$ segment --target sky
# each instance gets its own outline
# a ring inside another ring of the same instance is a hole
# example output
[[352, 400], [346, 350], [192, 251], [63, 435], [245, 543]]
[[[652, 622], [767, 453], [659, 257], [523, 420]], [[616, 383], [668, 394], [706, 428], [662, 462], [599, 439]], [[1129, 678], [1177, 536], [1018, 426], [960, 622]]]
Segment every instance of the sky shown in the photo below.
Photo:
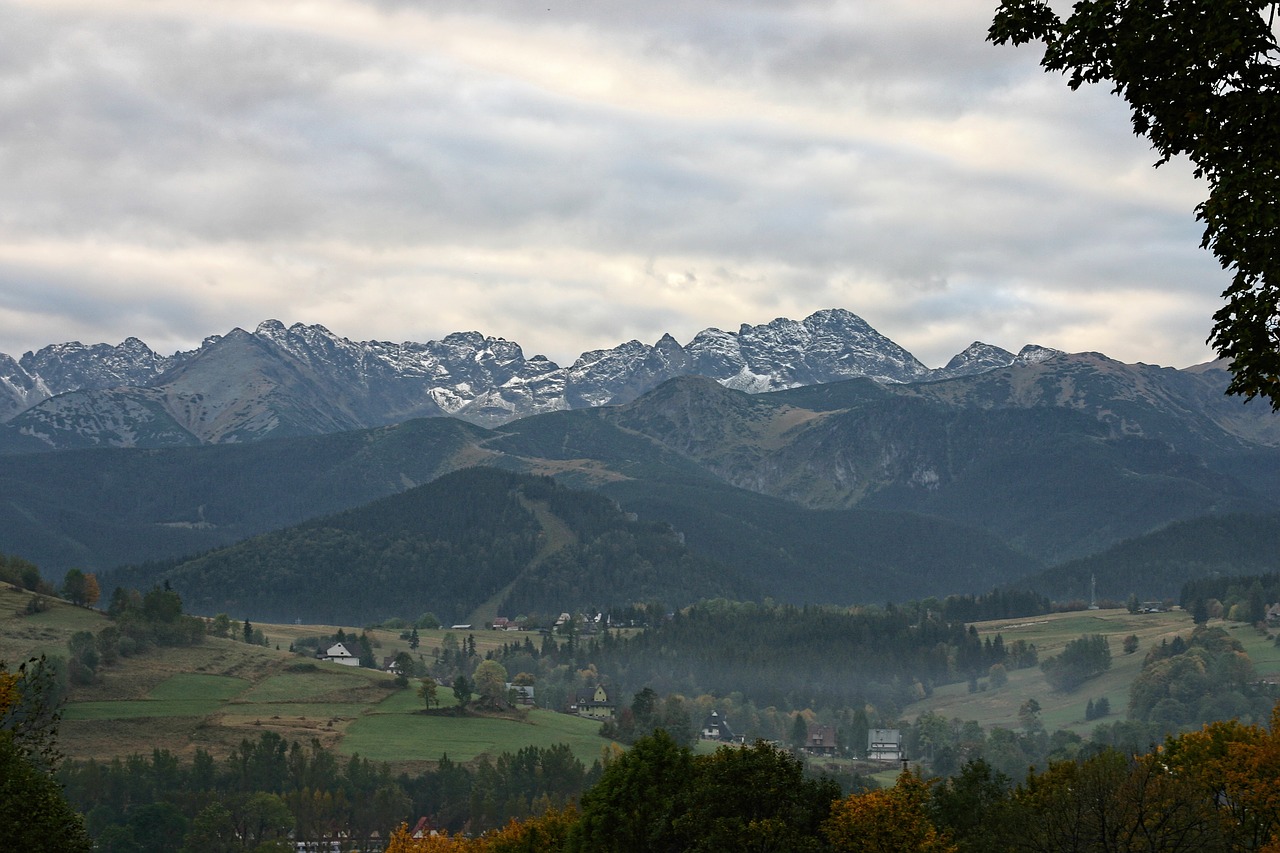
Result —
[[835, 307], [850, 310], [933, 367], [977, 339], [1015, 351], [1027, 343], [1181, 368], [1213, 358], [1205, 341], [1227, 277], [1201, 243], [1193, 208], [1208, 193], [1182, 161], [1153, 170], [1156, 154], [1131, 131], [1125, 104], [1101, 86], [1070, 92], [1062, 77], [1040, 71], [1036, 48], [997, 47], [984, 40], [997, 0], [270, 0], [44, 0], [0, 3], [0, 352], [15, 355], [55, 342], [116, 343], [135, 335], [163, 354], [194, 348], [205, 337], [268, 320], [321, 325], [352, 340], [429, 341], [455, 331], [481, 331], [567, 366], [582, 352], [670, 333], [683, 343], [708, 326], [728, 330]]

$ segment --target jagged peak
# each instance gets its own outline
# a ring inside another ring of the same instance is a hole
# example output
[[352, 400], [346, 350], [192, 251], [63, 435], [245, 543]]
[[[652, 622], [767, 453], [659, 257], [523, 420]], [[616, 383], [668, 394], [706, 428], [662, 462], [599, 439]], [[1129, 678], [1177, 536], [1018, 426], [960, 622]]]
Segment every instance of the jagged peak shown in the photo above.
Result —
[[975, 340], [962, 351], [951, 358], [942, 370], [947, 371], [953, 371], [965, 369], [990, 369], [1007, 366], [1015, 361], [1016, 355], [1000, 347]]
[[846, 309], [840, 308], [830, 308], [816, 311], [811, 314], [802, 321], [803, 325], [810, 327], [830, 325], [839, 325], [845, 328], [854, 328], [860, 331], [874, 330], [867, 321], [860, 316]]
[[638, 340], [633, 339], [613, 347], [599, 349], [583, 352], [575, 361], [570, 369], [580, 369], [586, 366], [597, 363], [614, 355], [624, 355], [647, 354], [652, 348]]
[[1017, 355], [1017, 360], [1024, 363], [1033, 364], [1040, 363], [1059, 356], [1064, 355], [1063, 351], [1051, 348], [1033, 344], [1027, 344], [1021, 349]]

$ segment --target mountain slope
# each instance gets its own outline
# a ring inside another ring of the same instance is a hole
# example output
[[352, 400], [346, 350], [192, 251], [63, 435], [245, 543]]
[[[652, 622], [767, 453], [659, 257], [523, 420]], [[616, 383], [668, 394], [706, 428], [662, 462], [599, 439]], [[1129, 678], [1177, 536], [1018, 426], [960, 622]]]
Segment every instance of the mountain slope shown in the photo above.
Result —
[[[669, 514], [644, 517], [671, 522], [694, 538], [689, 517], [717, 527], [705, 539], [726, 544], [738, 520], [664, 497], [673, 487], [703, 489], [710, 507], [738, 502], [745, 490], [812, 512], [857, 509], [930, 516], [950, 523], [950, 539], [982, 534], [1045, 564], [1081, 557], [1175, 522], [1200, 516], [1276, 509], [1280, 449], [1270, 442], [1270, 421], [1197, 402], [1213, 382], [1210, 369], [1183, 378], [1178, 371], [1042, 352], [985, 375], [927, 383], [884, 385], [865, 378], [751, 396], [704, 377], [678, 377], [626, 405], [544, 413], [488, 430], [445, 417], [417, 420], [393, 427], [262, 442], [148, 450], [92, 450], [7, 457], [0, 473], [0, 550], [25, 555], [56, 575], [73, 566], [96, 571], [121, 563], [179, 556], [366, 503], [474, 464], [551, 476], [570, 486], [627, 490], [627, 502], [651, 498]], [[838, 567], [839, 536], [813, 536], [823, 547], [789, 563], [788, 576], [801, 577], [805, 563]], [[883, 541], [873, 563], [889, 574], [895, 552], [909, 552], [912, 541]], [[1011, 576], [972, 564], [957, 575], [955, 587]], [[802, 536], [816, 514], [790, 528]], [[927, 560], [914, 560], [911, 573], [928, 572]]]
[[[876, 386], [858, 381], [750, 397], [691, 378], [674, 380], [636, 403], [602, 412], [603, 416], [695, 461], [705, 470], [734, 485], [813, 508], [857, 507], [934, 515], [988, 531], [1026, 553], [1050, 562], [1080, 556], [1175, 521], [1212, 513], [1260, 511], [1274, 504], [1230, 475], [1162, 440], [1118, 431], [1093, 412], [1068, 406], [995, 407], [937, 393], [926, 395], [915, 386]], [[1219, 430], [1217, 454], [1245, 444]], [[1023, 368], [1045, 377], [1039, 366]], [[1159, 422], [1171, 430], [1174, 417]]]
[[424, 419], [382, 429], [242, 444], [148, 450], [133, 449], [72, 451], [9, 457], [0, 469], [0, 551], [27, 555], [49, 573], [59, 575], [72, 566], [97, 572], [120, 564], [173, 557], [222, 546], [256, 534], [348, 508], [431, 481], [457, 468], [492, 458], [476, 445], [486, 431], [451, 419]]
[[[551, 480], [484, 468], [458, 470], [429, 484], [345, 512], [256, 537], [190, 560], [121, 570], [110, 575], [105, 583], [147, 587], [159, 581], [169, 581], [195, 612], [232, 612], [260, 620], [361, 624], [395, 615], [409, 618], [429, 609], [449, 622], [461, 621], [500, 590], [509, 590], [499, 609], [504, 613], [536, 611], [546, 613], [660, 600], [677, 606], [707, 596], [751, 597], [756, 591], [719, 564], [688, 551], [667, 524], [630, 520], [612, 501], [598, 494], [567, 489]], [[540, 553], [540, 544], [552, 533], [541, 519], [550, 513], [574, 538], [550, 553]]]
[[603, 486], [600, 490], [643, 518], [669, 520], [691, 548], [733, 566], [771, 598], [792, 603], [879, 603], [952, 594], [981, 593], [1035, 570], [1039, 562], [1007, 546], [996, 537], [946, 520], [910, 513], [851, 510], [808, 510], [781, 500], [709, 482], [660, 483], [621, 481]]
[[1280, 572], [1280, 555], [1275, 546], [1280, 527], [1280, 513], [1263, 515], [1223, 515], [1175, 523], [1149, 534], [1121, 542], [1098, 554], [1066, 563], [1019, 581], [1018, 586], [1032, 589], [1060, 600], [1089, 598], [1092, 578], [1097, 578], [1097, 595], [1121, 601], [1133, 594], [1144, 600], [1178, 596], [1182, 584], [1188, 580], [1218, 574], [1228, 576]]

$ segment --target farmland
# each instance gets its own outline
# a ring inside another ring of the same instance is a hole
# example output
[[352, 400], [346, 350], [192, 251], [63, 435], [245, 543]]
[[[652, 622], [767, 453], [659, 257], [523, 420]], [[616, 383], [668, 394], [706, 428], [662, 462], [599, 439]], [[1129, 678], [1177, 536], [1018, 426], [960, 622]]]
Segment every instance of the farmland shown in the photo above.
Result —
[[[458, 716], [449, 689], [439, 689], [440, 707], [427, 710], [412, 688], [397, 687], [389, 674], [314, 660], [288, 652], [290, 645], [305, 638], [332, 635], [340, 626], [256, 625], [268, 637], [268, 647], [211, 637], [198, 646], [155, 649], [102, 668], [96, 683], [71, 687], [62, 725], [61, 746], [70, 757], [122, 756], [161, 747], [188, 759], [200, 748], [220, 755], [266, 731], [305, 743], [315, 742], [342, 755], [358, 755], [408, 768], [425, 766], [445, 755], [462, 762], [524, 748], [564, 743], [588, 766], [610, 745], [598, 735], [599, 723], [542, 709]], [[1124, 610], [1098, 610], [977, 623], [975, 628], [984, 639], [1000, 634], [1007, 648], [1019, 639], [1036, 646], [1041, 660], [1060, 652], [1068, 642], [1086, 634], [1107, 636], [1114, 660], [1110, 669], [1070, 694], [1052, 691], [1039, 667], [1009, 670], [1007, 684], [996, 686], [983, 679], [974, 691], [965, 682], [945, 685], [902, 710], [904, 723], [930, 711], [948, 719], [975, 720], [985, 727], [1017, 728], [1019, 707], [1030, 697], [1040, 702], [1042, 723], [1050, 731], [1062, 728], [1087, 736], [1097, 721], [1085, 721], [1085, 704], [1106, 697], [1112, 710], [1107, 722], [1124, 718], [1129, 688], [1151, 646], [1191, 632], [1190, 617], [1180, 611], [1133, 615]], [[45, 612], [25, 614], [29, 594], [0, 588], [0, 657], [13, 664], [34, 654], [66, 655], [67, 640], [77, 631], [96, 631], [108, 624], [104, 614], [51, 599]], [[1280, 674], [1280, 651], [1267, 634], [1248, 625], [1217, 622], [1245, 645], [1261, 678]], [[400, 631], [374, 630], [369, 634], [380, 658], [409, 650]], [[510, 640], [509, 635], [488, 631], [452, 632], [456, 637], [473, 636], [480, 656]], [[421, 631], [418, 653], [429, 658], [445, 644], [448, 630]], [[1137, 636], [1139, 648], [1131, 654], [1122, 651], [1124, 637]]]
[[[451, 691], [440, 689], [441, 706], [428, 714], [412, 688], [398, 688], [389, 674], [307, 659], [286, 651], [293, 639], [336, 632], [337, 626], [260, 625], [271, 643], [267, 648], [215, 637], [196, 647], [155, 649], [102, 669], [99, 683], [72, 687], [64, 711], [60, 743], [68, 757], [107, 757], [149, 752], [157, 746], [189, 759], [198, 747], [222, 755], [241, 741], [271, 730], [290, 740], [317, 741], [343, 755], [355, 755], [405, 766], [417, 766], [438, 760], [443, 753], [462, 762], [531, 745], [568, 744], [575, 755], [589, 766], [610, 743], [598, 735], [599, 723], [540, 709], [494, 716], [456, 716]], [[52, 599], [46, 612], [22, 615], [30, 594], [0, 589], [0, 658], [15, 663], [37, 654], [65, 655], [67, 641], [75, 631], [97, 631], [108, 623], [102, 614]], [[378, 654], [388, 657], [408, 648], [395, 631], [374, 631]], [[422, 631], [420, 651], [427, 653], [442, 643], [447, 631]], [[489, 632], [475, 634], [478, 653], [500, 646], [500, 639]]]
[[[1071, 693], [1053, 692], [1039, 667], [1008, 671], [1008, 683], [1000, 688], [981, 682], [979, 691], [971, 693], [966, 683], [946, 685], [925, 700], [912, 704], [904, 714], [909, 720], [929, 711], [951, 719], [976, 720], [985, 727], [1018, 728], [1018, 708], [1030, 697], [1041, 703], [1041, 720], [1047, 730], [1065, 729], [1086, 736], [1099, 721], [1085, 721], [1086, 703], [1106, 697], [1113, 712], [1107, 721], [1124, 718], [1129, 699], [1129, 687], [1140, 671], [1147, 650], [1180, 634], [1188, 638], [1193, 627], [1189, 614], [1179, 611], [1131, 614], [1123, 609], [1048, 614], [1024, 619], [1007, 619], [976, 623], [976, 628], [983, 639], [1000, 634], [1007, 647], [1019, 639], [1035, 645], [1041, 660], [1061, 652], [1067, 643], [1084, 635], [1100, 634], [1107, 637], [1112, 653], [1112, 667]], [[1268, 635], [1249, 625], [1213, 620], [1212, 625], [1224, 627], [1245, 646], [1261, 678], [1280, 674], [1280, 652]], [[1122, 651], [1123, 639], [1130, 635], [1138, 636], [1139, 644], [1135, 653], [1127, 654]]]

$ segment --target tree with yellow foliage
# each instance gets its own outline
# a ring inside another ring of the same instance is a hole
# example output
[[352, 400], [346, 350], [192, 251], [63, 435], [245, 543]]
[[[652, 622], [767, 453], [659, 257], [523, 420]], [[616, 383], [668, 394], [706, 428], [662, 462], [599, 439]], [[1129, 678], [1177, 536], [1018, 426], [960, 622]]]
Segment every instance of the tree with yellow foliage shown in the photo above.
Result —
[[84, 604], [89, 607], [94, 607], [99, 600], [101, 595], [100, 586], [95, 574], [87, 572], [84, 576], [84, 587], [83, 592], [84, 600]]
[[1279, 703], [1273, 710], [1270, 728], [1243, 724], [1236, 720], [1206, 724], [1201, 730], [1169, 738], [1164, 745], [1162, 760], [1174, 772], [1194, 781], [1205, 801], [1215, 806], [1225, 834], [1234, 848], [1280, 853], [1280, 728], [1280, 707]]
[[481, 853], [484, 849], [480, 841], [460, 835], [450, 836], [447, 832], [437, 835], [431, 835], [415, 838], [409, 833], [407, 825], [402, 824], [393, 832], [384, 853]]
[[956, 847], [947, 836], [938, 832], [927, 812], [930, 786], [919, 775], [905, 770], [892, 788], [852, 795], [834, 803], [829, 818], [822, 824], [822, 831], [834, 850], [862, 853], [955, 853]]
[[579, 819], [579, 813], [572, 804], [562, 809], [548, 809], [543, 814], [518, 821], [513, 819], [505, 827], [486, 834], [481, 840], [483, 853], [557, 853], [563, 849], [570, 832]]

